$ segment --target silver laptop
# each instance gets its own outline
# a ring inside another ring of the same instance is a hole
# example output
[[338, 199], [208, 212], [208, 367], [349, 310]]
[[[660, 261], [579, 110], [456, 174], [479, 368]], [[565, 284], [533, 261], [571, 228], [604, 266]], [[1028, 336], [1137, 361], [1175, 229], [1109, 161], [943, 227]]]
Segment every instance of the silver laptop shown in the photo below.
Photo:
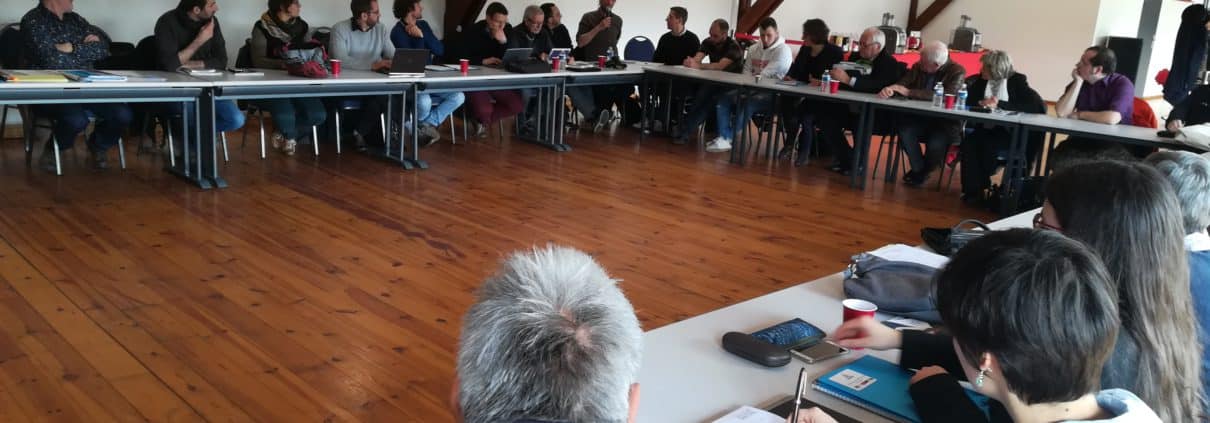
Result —
[[390, 70], [384, 73], [391, 77], [424, 77], [427, 63], [430, 54], [428, 49], [396, 49], [393, 56]]
[[555, 48], [550, 51], [549, 56], [549, 60], [559, 59], [562, 63], [566, 64], [567, 60], [570, 55], [571, 49], [567, 48]]

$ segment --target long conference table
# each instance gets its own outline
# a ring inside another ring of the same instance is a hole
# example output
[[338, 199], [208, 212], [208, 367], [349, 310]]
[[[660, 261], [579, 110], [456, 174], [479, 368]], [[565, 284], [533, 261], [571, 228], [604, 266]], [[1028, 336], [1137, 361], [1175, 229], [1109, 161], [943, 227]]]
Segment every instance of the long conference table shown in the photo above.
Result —
[[[871, 350], [851, 351], [846, 355], [814, 364], [807, 364], [797, 359], [782, 368], [768, 368], [755, 364], [723, 350], [720, 338], [729, 330], [748, 333], [794, 318], [800, 318], [830, 333], [842, 323], [843, 273], [830, 275], [649, 331], [644, 334], [643, 361], [638, 379], [641, 394], [638, 415], [639, 422], [690, 423], [710, 422], [742, 406], [766, 408], [793, 394], [800, 368], [806, 368], [812, 379], [868, 354], [897, 363], [900, 355], [898, 350], [877, 351]], [[807, 389], [806, 399], [862, 422], [889, 422], [884, 417], [814, 390]], [[1031, 226], [1036, 209], [989, 224], [995, 230]], [[877, 320], [891, 317], [878, 312]]]
[[[557, 72], [518, 74], [484, 66], [466, 73], [428, 71], [423, 78], [393, 78], [377, 73], [346, 70], [338, 77], [313, 79], [291, 76], [279, 70], [263, 70], [263, 75], [239, 76], [228, 73], [215, 77], [192, 77], [170, 72], [138, 72], [157, 81], [144, 80], [106, 83], [0, 83], [0, 104], [50, 104], [70, 102], [182, 102], [196, 105], [196, 113], [186, 113], [184, 120], [198, 123], [189, 137], [200, 141], [187, 147], [181, 165], [168, 169], [204, 188], [227, 186], [218, 166], [214, 119], [214, 101], [226, 100], [316, 97], [386, 96], [390, 99], [384, 125], [390, 129], [409, 121], [413, 130], [385, 131], [386, 146], [376, 155], [395, 161], [406, 169], [427, 169], [428, 163], [421, 159], [415, 135], [416, 94], [516, 89], [536, 89], [538, 102], [533, 132], [520, 134], [522, 139], [558, 151], [571, 151], [563, 136], [563, 97], [568, 87], [599, 85], [642, 84], [641, 95], [648, 95], [647, 86], [654, 81], [683, 81], [695, 84], [709, 84], [738, 92], [741, 108], [747, 98], [763, 93], [833, 103], [857, 111], [850, 186], [864, 190], [875, 112], [888, 111], [901, 115], [920, 115], [1003, 126], [1014, 133], [1005, 174], [1005, 206], [1014, 204], [1027, 171], [1026, 140], [1031, 132], [1061, 133], [1154, 148], [1198, 150], [1188, 145], [1160, 137], [1151, 129], [1117, 125], [1104, 125], [1049, 116], [999, 112], [982, 113], [933, 107], [929, 102], [879, 98], [875, 95], [843, 90], [833, 95], [814, 86], [785, 84], [747, 75], [646, 63], [632, 62], [623, 70], [607, 69], [597, 72], [575, 72], [562, 69]], [[732, 163], [743, 164], [748, 152], [744, 134], [748, 125], [742, 125], [731, 155]], [[648, 128], [654, 113], [649, 106], [641, 113], [642, 128]]]

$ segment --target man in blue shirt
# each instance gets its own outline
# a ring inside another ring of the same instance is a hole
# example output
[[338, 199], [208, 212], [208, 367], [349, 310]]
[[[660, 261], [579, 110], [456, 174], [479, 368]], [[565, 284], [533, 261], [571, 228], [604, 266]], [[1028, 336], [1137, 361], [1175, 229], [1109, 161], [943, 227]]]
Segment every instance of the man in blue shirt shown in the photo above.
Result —
[[[93, 69], [96, 62], [108, 57], [110, 38], [102, 31], [74, 12], [72, 0], [43, 0], [23, 17], [20, 23], [29, 69]], [[131, 109], [125, 104], [76, 104], [39, 105], [34, 108], [35, 114], [55, 119], [53, 131], [55, 144], [47, 142], [40, 160], [40, 166], [53, 173], [56, 169], [53, 150], [56, 143], [61, 150], [71, 148], [77, 135], [85, 130], [91, 116], [97, 119], [95, 130], [87, 142], [90, 165], [97, 169], [104, 169], [108, 167], [106, 152], [116, 144], [131, 120]]]
[[[444, 53], [443, 42], [437, 38], [430, 26], [422, 17], [422, 3], [418, 0], [396, 0], [393, 8], [395, 16], [400, 20], [391, 32], [390, 37], [395, 48], [426, 49], [430, 52], [429, 64], [433, 63], [434, 59], [440, 60]], [[430, 145], [440, 140], [440, 133], [437, 128], [445, 120], [465, 101], [464, 93], [436, 93], [432, 94], [420, 92], [417, 96], [418, 107], [417, 112], [423, 145]]]

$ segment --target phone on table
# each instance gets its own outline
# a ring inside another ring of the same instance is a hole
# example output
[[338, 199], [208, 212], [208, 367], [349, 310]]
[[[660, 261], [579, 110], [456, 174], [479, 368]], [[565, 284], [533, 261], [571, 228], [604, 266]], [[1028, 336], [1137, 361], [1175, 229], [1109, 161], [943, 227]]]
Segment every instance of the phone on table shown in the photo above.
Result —
[[1166, 130], [1162, 130], [1157, 132], [1157, 136], [1159, 137], [1166, 138], [1175, 138], [1177, 134], [1177, 132]]
[[751, 336], [764, 342], [791, 350], [812, 345], [822, 340], [827, 335], [821, 329], [799, 318], [795, 318], [750, 334]]
[[849, 350], [830, 341], [822, 341], [809, 346], [797, 349], [791, 349], [790, 354], [794, 357], [804, 361], [809, 364], [814, 364], [825, 360], [843, 355], [849, 352]]

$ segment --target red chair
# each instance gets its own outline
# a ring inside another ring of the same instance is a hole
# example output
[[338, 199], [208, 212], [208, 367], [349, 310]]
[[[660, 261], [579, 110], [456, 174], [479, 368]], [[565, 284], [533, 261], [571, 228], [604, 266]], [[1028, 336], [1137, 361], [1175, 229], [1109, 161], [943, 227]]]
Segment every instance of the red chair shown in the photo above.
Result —
[[1158, 123], [1157, 118], [1152, 108], [1146, 101], [1136, 96], [1133, 103], [1132, 125], [1142, 127], [1155, 129], [1158, 128]]

